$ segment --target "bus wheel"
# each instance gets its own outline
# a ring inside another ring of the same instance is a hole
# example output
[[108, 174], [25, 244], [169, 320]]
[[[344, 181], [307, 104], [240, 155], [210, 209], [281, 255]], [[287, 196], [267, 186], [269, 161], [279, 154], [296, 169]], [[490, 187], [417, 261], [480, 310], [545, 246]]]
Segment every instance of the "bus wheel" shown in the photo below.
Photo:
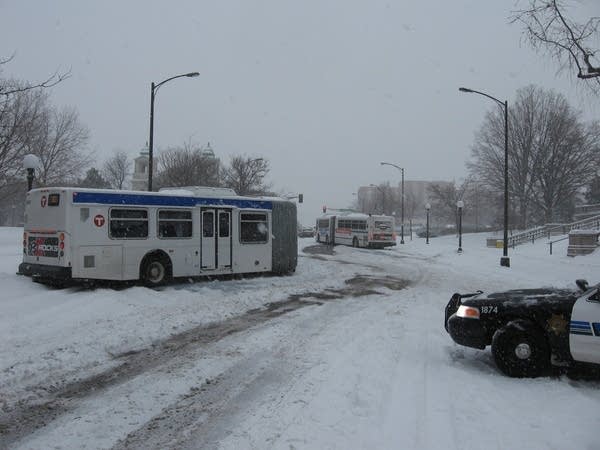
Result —
[[352, 242], [352, 246], [356, 248], [360, 247], [359, 246], [359, 242], [357, 238], [358, 237], [354, 237]]
[[148, 258], [143, 267], [141, 277], [145, 284], [150, 287], [162, 285], [163, 284], [170, 279], [170, 265], [166, 258], [157, 255]]
[[327, 234], [325, 238], [325, 242], [328, 246], [329, 242], [329, 237]]

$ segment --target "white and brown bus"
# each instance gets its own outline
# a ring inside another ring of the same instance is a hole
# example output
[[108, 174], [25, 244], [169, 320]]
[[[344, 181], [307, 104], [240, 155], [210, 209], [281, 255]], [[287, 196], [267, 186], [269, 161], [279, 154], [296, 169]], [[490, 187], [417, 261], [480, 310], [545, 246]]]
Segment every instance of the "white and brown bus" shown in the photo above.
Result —
[[326, 214], [316, 219], [316, 233], [315, 237], [317, 242], [350, 245], [354, 247], [377, 248], [382, 248], [396, 245], [396, 235], [394, 227], [394, 218], [390, 216], [355, 213], [349, 213], [338, 215], [332, 215]]

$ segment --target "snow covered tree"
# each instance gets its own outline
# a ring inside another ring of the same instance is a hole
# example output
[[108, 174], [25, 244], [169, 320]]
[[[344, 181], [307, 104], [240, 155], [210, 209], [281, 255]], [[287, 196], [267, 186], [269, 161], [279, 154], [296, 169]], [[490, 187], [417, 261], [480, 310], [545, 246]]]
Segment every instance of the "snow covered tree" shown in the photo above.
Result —
[[110, 185], [113, 189], [123, 189], [127, 177], [131, 166], [131, 162], [128, 158], [127, 154], [121, 150], [117, 150], [105, 163], [103, 167], [102, 174], [104, 178]]
[[[562, 95], [534, 86], [529, 86], [518, 91], [516, 100], [509, 109], [509, 186], [510, 204], [517, 211], [517, 228], [526, 228], [530, 225], [568, 219], [570, 206], [577, 192], [586, 185], [595, 171], [595, 162], [600, 146], [600, 129], [597, 123], [587, 124], [582, 121], [581, 114], [571, 108], [567, 101]], [[473, 176], [484, 181], [489, 189], [496, 192], [502, 192], [504, 184], [504, 114], [499, 108], [493, 108], [486, 116], [480, 129], [476, 134], [472, 150], [472, 160], [467, 164]]]
[[269, 161], [263, 158], [254, 158], [244, 155], [231, 156], [230, 165], [222, 169], [224, 186], [234, 189], [238, 195], [254, 195], [263, 194], [270, 189], [270, 185], [265, 183], [265, 178], [269, 172]]
[[158, 173], [156, 179], [156, 187], [197, 186], [210, 186], [215, 187], [220, 186], [220, 162], [212, 153], [204, 152], [201, 147], [196, 144], [187, 141], [182, 147], [175, 147], [167, 150], [160, 153], [158, 160]]
[[77, 185], [80, 187], [89, 188], [96, 188], [105, 189], [110, 188], [110, 183], [105, 180], [100, 173], [96, 168], [92, 167], [93, 168], [88, 169], [84, 178], [78, 181]]

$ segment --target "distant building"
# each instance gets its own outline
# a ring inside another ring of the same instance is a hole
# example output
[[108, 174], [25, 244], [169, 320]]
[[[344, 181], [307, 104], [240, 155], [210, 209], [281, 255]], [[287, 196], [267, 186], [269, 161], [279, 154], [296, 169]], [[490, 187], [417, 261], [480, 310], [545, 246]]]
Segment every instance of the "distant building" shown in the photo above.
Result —
[[132, 184], [132, 190], [139, 190], [143, 191], [147, 190], [148, 186], [148, 178], [149, 152], [147, 145], [141, 149], [139, 156], [134, 159], [134, 171], [132, 175], [131, 186]]

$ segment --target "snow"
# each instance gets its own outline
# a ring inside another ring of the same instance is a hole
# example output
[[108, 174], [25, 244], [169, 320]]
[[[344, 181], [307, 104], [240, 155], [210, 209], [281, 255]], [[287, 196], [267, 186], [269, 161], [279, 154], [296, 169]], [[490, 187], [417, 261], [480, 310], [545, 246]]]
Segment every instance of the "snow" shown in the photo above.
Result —
[[[452, 293], [545, 287], [576, 289], [574, 281], [580, 277], [596, 284], [600, 267], [600, 252], [574, 258], [566, 257], [567, 241], [555, 243], [552, 256], [543, 241], [510, 249], [511, 268], [500, 267], [501, 250], [485, 247], [486, 234], [464, 234], [460, 255], [456, 236], [410, 240], [389, 250], [370, 250], [336, 246], [334, 254], [312, 255], [301, 250], [315, 243], [311, 238], [299, 239], [300, 261], [294, 276], [176, 283], [156, 291], [140, 287], [86, 290], [82, 288], [52, 289], [15, 274], [21, 255], [21, 228], [0, 228], [0, 409], [5, 413], [18, 406], [44, 403], [65, 386], [120, 367], [124, 356], [153, 348], [187, 330], [218, 324], [270, 303], [286, 301], [296, 293], [319, 303], [303, 307], [202, 345], [192, 342], [180, 356], [159, 353], [155, 364], [94, 390], [66, 400], [67, 407], [47, 424], [16, 439], [11, 448], [110, 448], [128, 437], [128, 448], [323, 448], [524, 449], [597, 447], [600, 403], [600, 382], [565, 378], [513, 379], [503, 376], [495, 366], [489, 350], [480, 351], [455, 345], [443, 328], [444, 308]], [[348, 280], [358, 275], [410, 281], [405, 289], [375, 286], [363, 295], [347, 295]], [[318, 293], [343, 292], [332, 300], [319, 298]]]

